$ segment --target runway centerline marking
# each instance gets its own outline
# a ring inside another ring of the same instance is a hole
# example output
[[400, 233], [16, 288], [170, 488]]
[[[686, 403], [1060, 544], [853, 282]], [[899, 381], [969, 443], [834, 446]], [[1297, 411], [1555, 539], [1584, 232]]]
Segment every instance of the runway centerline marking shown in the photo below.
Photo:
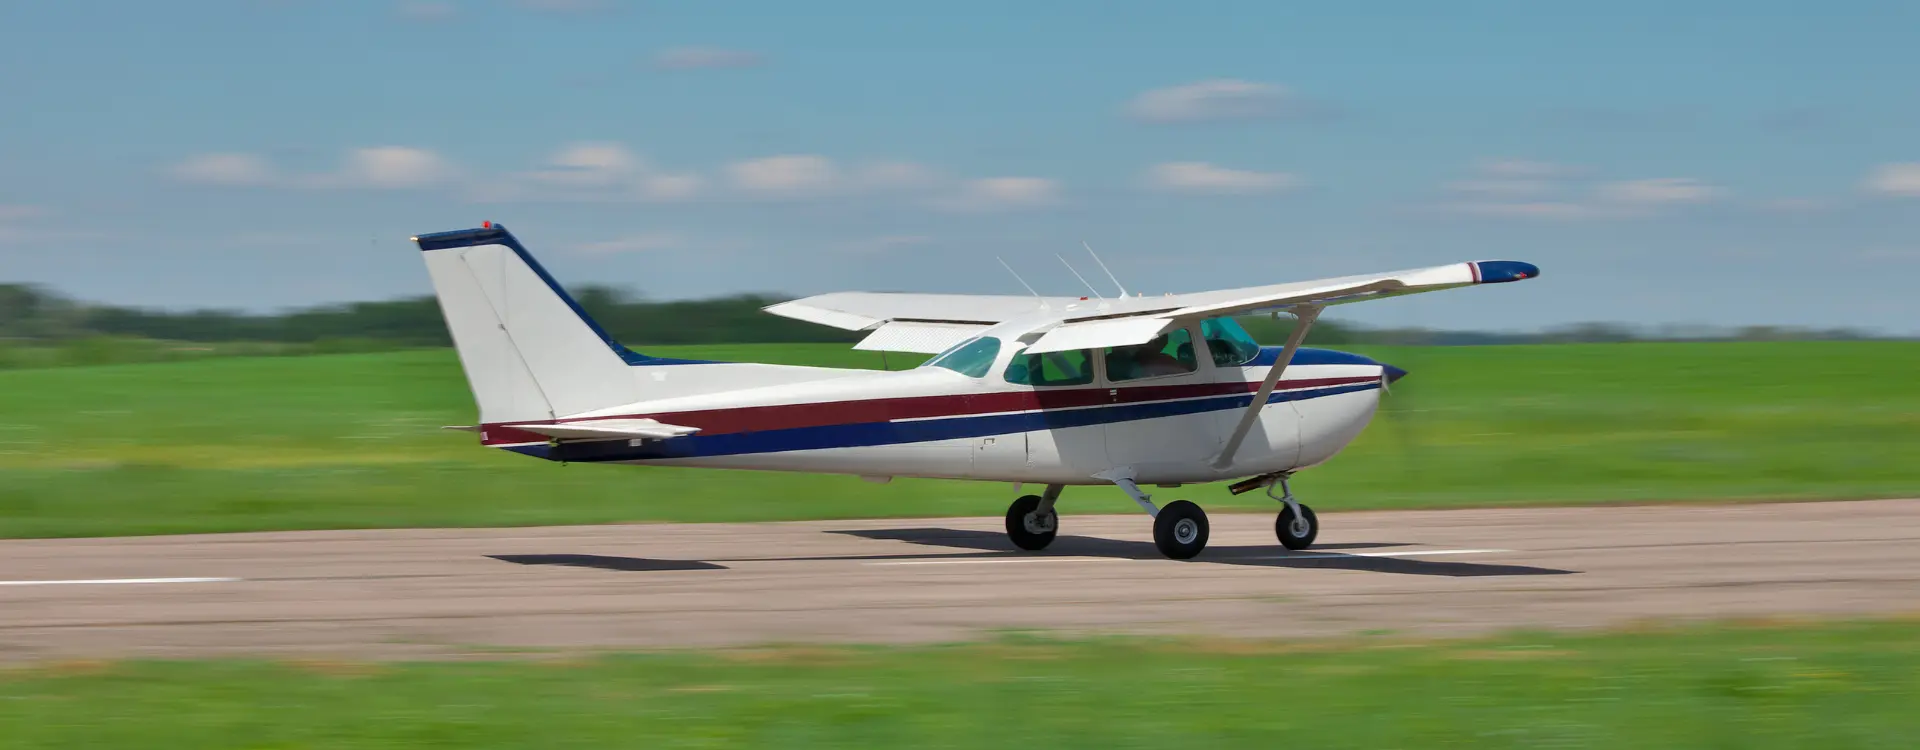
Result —
[[[1482, 549], [1448, 549], [1351, 553], [1302, 551], [1289, 554], [1222, 558], [1215, 561], [1223, 562], [1246, 560], [1316, 559], [1357, 557], [1370, 558], [1385, 558], [1485, 554], [1508, 552], [1512, 550], [1486, 548]], [[1066, 556], [1054, 557], [1036, 556], [1032, 557], [1001, 557], [981, 559], [955, 559], [865, 562], [869, 566], [897, 566], [999, 564], [1041, 562], [1152, 562], [1149, 558]], [[1200, 562], [1207, 562], [1203, 557]]]
[[46, 586], [69, 585], [106, 585], [129, 584], [176, 584], [238, 582], [245, 579], [225, 577], [187, 577], [185, 578], [134, 578], [112, 579], [89, 579], [22, 581], [0, 581], [0, 586]]

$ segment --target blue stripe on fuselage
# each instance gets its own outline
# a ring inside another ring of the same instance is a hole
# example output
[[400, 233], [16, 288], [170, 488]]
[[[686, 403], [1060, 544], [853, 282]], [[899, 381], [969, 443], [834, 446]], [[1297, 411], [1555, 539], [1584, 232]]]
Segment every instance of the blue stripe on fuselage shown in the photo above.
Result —
[[[511, 446], [505, 449], [549, 460], [573, 462], [610, 462], [673, 459], [902, 444], [1080, 427], [1176, 416], [1247, 407], [1253, 401], [1253, 393], [1216, 397], [1087, 408], [906, 421], [858, 423], [712, 435], [693, 435], [631, 446], [619, 441]], [[1267, 403], [1301, 400], [1378, 389], [1378, 381], [1357, 384], [1271, 394]]]
[[[1372, 365], [1377, 366], [1382, 364], [1364, 355], [1341, 351], [1302, 347], [1297, 350], [1288, 366], [1327, 365]], [[1241, 366], [1248, 367], [1269, 367], [1274, 364], [1284, 347], [1269, 346], [1263, 347], [1257, 357]]]

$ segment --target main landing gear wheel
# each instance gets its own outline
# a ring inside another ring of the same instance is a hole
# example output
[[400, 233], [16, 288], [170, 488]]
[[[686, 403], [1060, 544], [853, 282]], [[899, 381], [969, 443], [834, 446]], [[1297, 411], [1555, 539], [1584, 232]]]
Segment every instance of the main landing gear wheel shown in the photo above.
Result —
[[1278, 539], [1284, 547], [1290, 550], [1304, 550], [1311, 546], [1317, 537], [1318, 529], [1317, 516], [1311, 508], [1299, 503], [1300, 517], [1296, 518], [1292, 505], [1284, 507], [1278, 514], [1275, 524], [1275, 532]]
[[1038, 551], [1047, 547], [1055, 538], [1058, 528], [1057, 512], [1050, 508], [1041, 513], [1042, 498], [1037, 495], [1028, 495], [1016, 499], [1010, 506], [1006, 516], [1006, 530], [1013, 543], [1022, 550]]
[[1197, 505], [1189, 501], [1182, 500], [1171, 503], [1160, 509], [1154, 520], [1154, 539], [1157, 548], [1168, 558], [1182, 560], [1193, 558], [1205, 548], [1209, 534], [1209, 527], [1205, 512]]

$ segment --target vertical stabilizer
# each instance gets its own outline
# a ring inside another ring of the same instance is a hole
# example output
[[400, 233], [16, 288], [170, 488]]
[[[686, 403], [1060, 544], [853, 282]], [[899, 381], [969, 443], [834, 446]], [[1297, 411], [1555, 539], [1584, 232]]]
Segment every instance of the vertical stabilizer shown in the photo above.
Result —
[[426, 235], [413, 238], [423, 252], [438, 299], [478, 406], [482, 423], [546, 420], [637, 401], [636, 382], [630, 367], [650, 360], [623, 348], [589, 317], [504, 227], [491, 223], [481, 228]]

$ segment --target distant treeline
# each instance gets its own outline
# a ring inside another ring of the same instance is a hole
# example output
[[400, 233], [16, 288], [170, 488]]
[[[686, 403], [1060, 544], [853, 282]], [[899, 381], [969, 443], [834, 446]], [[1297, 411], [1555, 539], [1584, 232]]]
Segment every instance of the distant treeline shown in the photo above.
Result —
[[[95, 339], [258, 344], [265, 350], [293, 353], [450, 345], [450, 340], [435, 299], [427, 296], [388, 301], [319, 306], [279, 313], [250, 313], [220, 310], [171, 311], [82, 303], [37, 286], [0, 283], [0, 342], [51, 344]], [[787, 299], [776, 295], [741, 295], [688, 301], [650, 301], [611, 287], [591, 286], [573, 290], [578, 302], [618, 339], [636, 348], [659, 344], [853, 342], [860, 335], [766, 314], [760, 308]], [[1588, 323], [1526, 333], [1367, 328], [1337, 321], [1322, 321], [1309, 339], [1316, 344], [1464, 345], [1646, 341], [1811, 340], [1864, 340], [1876, 337], [1852, 330], [1766, 327], [1722, 328], [1691, 326], [1639, 327], [1606, 323]], [[1292, 323], [1283, 319], [1253, 318], [1244, 322], [1265, 343], [1280, 343]]]
[[[188, 342], [268, 342], [288, 344], [314, 344], [330, 341], [376, 341], [403, 347], [448, 346], [451, 342], [436, 299], [426, 296], [388, 301], [328, 305], [270, 314], [215, 310], [171, 311], [81, 303], [37, 286], [0, 283], [0, 338], [56, 342], [94, 337], [126, 337]], [[742, 295], [689, 301], [646, 301], [609, 287], [592, 286], [571, 291], [582, 306], [617, 338], [636, 347], [651, 344], [846, 342], [858, 340], [855, 334], [766, 314], [760, 308], [786, 299], [768, 295]]]

